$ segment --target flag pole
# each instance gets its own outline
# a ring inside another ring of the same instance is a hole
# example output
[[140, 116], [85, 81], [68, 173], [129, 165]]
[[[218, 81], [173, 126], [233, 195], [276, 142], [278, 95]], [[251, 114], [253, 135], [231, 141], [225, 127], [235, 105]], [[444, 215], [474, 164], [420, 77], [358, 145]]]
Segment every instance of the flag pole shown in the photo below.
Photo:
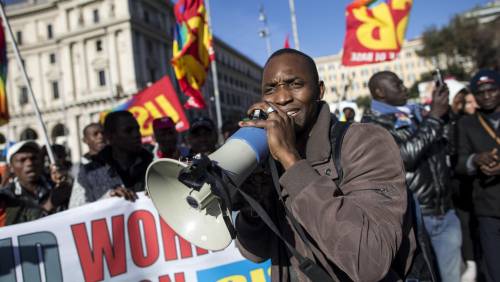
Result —
[[[223, 141], [222, 130], [222, 116], [221, 111], [220, 96], [218, 84], [218, 78], [216, 61], [215, 59], [211, 61], [212, 82], [213, 83], [215, 103], [217, 123], [217, 131], [220, 143]], [[214, 52], [213, 48], [215, 44], [215, 38], [213, 35], [210, 13], [210, 8], [209, 0], [205, 0], [206, 6], [207, 22], [209, 31], [212, 36], [213, 41], [211, 46], [212, 50], [209, 50], [209, 54]]]
[[290, 11], [292, 27], [293, 34], [294, 40], [295, 49], [300, 51], [299, 39], [298, 34], [297, 24], [295, 11], [295, 7], [294, 0], [289, 0]]
[[22, 63], [22, 59], [18, 48], [17, 43], [13, 34], [10, 24], [7, 19], [4, 8], [4, 1], [0, 1], [0, 15], [3, 22], [10, 36], [13, 49], [16, 60], [29, 94], [37, 117], [40, 125], [41, 126], [46, 147], [49, 158], [51, 164], [55, 164], [55, 160], [48, 136], [46, 127], [43, 121], [35, 96], [34, 96], [30, 80], [28, 78], [24, 64]]

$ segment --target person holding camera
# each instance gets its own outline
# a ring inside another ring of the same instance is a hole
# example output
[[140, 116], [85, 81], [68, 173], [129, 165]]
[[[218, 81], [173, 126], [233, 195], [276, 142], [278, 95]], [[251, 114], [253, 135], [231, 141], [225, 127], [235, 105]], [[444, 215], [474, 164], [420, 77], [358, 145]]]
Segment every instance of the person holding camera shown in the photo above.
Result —
[[361, 121], [377, 124], [387, 129], [391, 134], [399, 147], [406, 171], [406, 180], [408, 187], [414, 194], [418, 200], [423, 216], [423, 222], [428, 233], [435, 253], [442, 281], [460, 281], [460, 273], [461, 243], [462, 242], [460, 222], [453, 208], [451, 199], [452, 191], [449, 181], [450, 177], [450, 170], [447, 160], [447, 152], [448, 141], [444, 132], [446, 123], [444, 119], [447, 115], [449, 107], [448, 101], [449, 95], [447, 86], [443, 83], [437, 85], [433, 93], [433, 97], [430, 111], [425, 118], [421, 115], [421, 108], [415, 105], [407, 105], [408, 97], [408, 91], [403, 82], [395, 73], [388, 71], [384, 71], [374, 74], [369, 81], [369, 88], [373, 99], [370, 112], [366, 113]]
[[339, 160], [335, 161], [332, 145], [336, 136], [331, 129], [339, 122], [330, 112], [329, 105], [321, 101], [325, 89], [323, 82], [319, 80], [315, 63], [308, 55], [293, 49], [282, 49], [275, 52], [265, 64], [262, 81], [262, 101], [251, 106], [248, 113], [258, 109], [267, 113], [267, 119], [242, 121], [239, 125], [266, 129], [270, 154], [278, 164], [277, 170], [279, 177], [278, 194], [272, 186], [269, 173], [263, 173], [251, 178], [250, 185], [243, 185], [241, 189], [257, 198], [279, 230], [282, 240], [252, 207], [242, 207], [236, 219], [237, 245], [242, 255], [256, 263], [271, 259], [271, 281], [377, 281], [384, 280], [395, 281], [403, 279], [409, 270], [416, 244], [411, 221], [411, 210], [408, 205], [403, 166], [398, 147], [388, 132], [377, 126], [357, 123], [350, 125], [336, 148], [340, 150]]

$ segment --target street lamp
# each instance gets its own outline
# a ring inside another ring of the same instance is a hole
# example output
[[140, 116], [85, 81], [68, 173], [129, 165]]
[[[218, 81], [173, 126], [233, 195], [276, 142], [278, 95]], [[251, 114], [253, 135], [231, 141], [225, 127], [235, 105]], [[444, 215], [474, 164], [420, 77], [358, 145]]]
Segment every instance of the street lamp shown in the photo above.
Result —
[[270, 33], [267, 24], [267, 17], [264, 10], [263, 6], [261, 4], [259, 11], [259, 21], [263, 23], [264, 27], [263, 28], [259, 30], [259, 35], [260, 37], [265, 39], [266, 41], [266, 47], [268, 55], [269, 57], [271, 54], [271, 50]]

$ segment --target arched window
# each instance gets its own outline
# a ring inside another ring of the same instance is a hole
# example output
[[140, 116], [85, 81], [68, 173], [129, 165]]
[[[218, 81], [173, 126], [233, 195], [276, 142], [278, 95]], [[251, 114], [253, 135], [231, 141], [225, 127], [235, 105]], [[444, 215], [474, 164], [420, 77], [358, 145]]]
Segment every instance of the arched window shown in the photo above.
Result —
[[57, 143], [56, 140], [57, 142], [58, 137], [62, 137], [66, 136], [68, 131], [67, 131], [66, 127], [62, 124], [56, 124], [53, 128], [51, 134], [51, 136], [52, 142]]
[[27, 129], [23, 130], [20, 136], [20, 141], [29, 140], [34, 140], [38, 139], [38, 135], [36, 131], [31, 128], [25, 128]]

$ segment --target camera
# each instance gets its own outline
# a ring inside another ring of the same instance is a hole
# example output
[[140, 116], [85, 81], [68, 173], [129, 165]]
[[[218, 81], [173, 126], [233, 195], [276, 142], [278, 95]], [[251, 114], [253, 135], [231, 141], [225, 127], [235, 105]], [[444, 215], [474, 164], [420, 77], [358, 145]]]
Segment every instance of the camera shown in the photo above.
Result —
[[440, 69], [439, 68], [435, 70], [434, 75], [434, 79], [437, 87], [444, 85], [444, 83]]

